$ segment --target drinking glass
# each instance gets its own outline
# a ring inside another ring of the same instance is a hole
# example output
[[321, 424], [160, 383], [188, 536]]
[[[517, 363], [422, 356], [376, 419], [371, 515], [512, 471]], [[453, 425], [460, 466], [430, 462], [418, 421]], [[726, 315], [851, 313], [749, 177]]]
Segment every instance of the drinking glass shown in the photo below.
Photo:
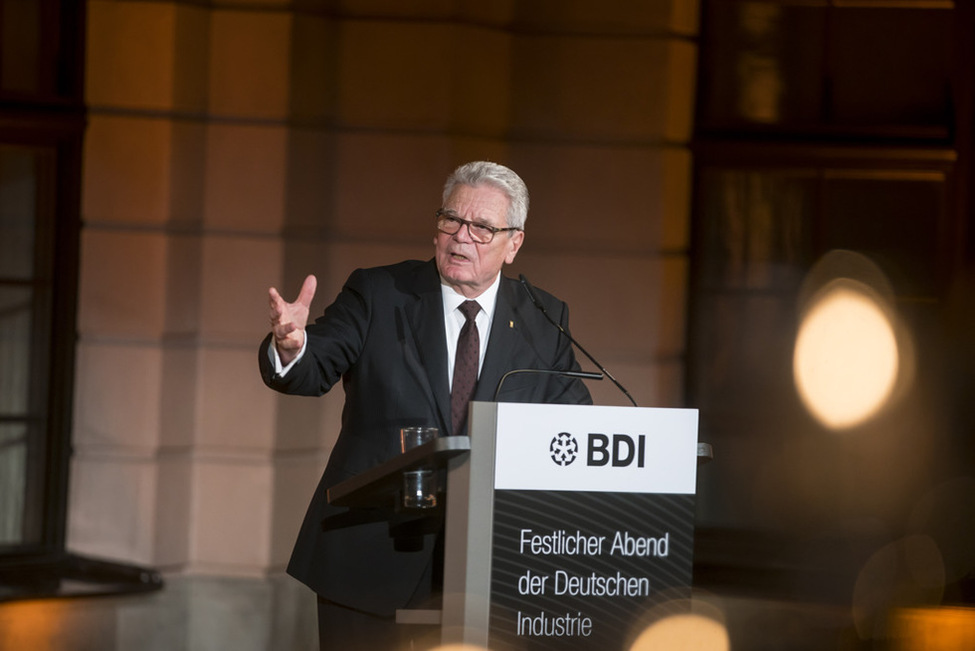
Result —
[[[403, 491], [402, 504], [405, 509], [426, 509], [435, 507], [437, 503], [437, 489], [436, 474], [432, 469], [423, 468], [403, 472]], [[409, 450], [434, 440], [440, 435], [438, 429], [433, 427], [406, 427], [400, 429], [401, 451], [405, 453]]]

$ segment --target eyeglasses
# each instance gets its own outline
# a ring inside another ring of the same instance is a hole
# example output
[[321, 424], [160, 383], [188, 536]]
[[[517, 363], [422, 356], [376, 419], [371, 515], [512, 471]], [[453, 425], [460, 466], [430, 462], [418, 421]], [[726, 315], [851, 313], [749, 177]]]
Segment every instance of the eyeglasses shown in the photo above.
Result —
[[466, 224], [469, 235], [474, 242], [481, 244], [487, 244], [493, 241], [495, 235], [500, 232], [522, 230], [516, 227], [499, 228], [488, 225], [466, 220], [445, 209], [438, 209], [436, 213], [438, 230], [446, 234], [454, 235]]

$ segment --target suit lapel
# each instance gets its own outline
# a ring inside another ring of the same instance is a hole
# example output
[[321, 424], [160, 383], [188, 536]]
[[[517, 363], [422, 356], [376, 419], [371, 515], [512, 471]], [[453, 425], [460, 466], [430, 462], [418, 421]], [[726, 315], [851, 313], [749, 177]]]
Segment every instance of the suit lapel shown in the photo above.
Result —
[[520, 352], [525, 337], [521, 331], [523, 322], [514, 291], [516, 287], [510, 279], [502, 276], [485, 358], [473, 400], [481, 401], [494, 401], [496, 389], [505, 372], [518, 367], [516, 361], [521, 357]]
[[444, 326], [442, 293], [435, 265], [432, 261], [421, 267], [414, 284], [414, 289], [417, 300], [407, 314], [420, 360], [427, 374], [442, 427], [450, 426], [449, 388], [447, 370], [446, 339]]

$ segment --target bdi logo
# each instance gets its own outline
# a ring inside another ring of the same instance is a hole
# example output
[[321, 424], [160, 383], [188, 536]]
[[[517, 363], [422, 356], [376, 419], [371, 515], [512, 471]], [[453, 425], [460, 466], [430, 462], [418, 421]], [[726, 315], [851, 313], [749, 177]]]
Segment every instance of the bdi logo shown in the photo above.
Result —
[[553, 438], [550, 444], [550, 451], [552, 460], [559, 466], [568, 466], [576, 459], [579, 451], [579, 444], [575, 437], [566, 432], [561, 432]]
[[[645, 467], [646, 455], [646, 436], [642, 434], [634, 437], [626, 434], [614, 434], [610, 436], [599, 433], [589, 433], [587, 443], [586, 465], [592, 467], [605, 466], [610, 463], [612, 467], [625, 467], [635, 465], [640, 468]], [[561, 432], [553, 438], [550, 444], [550, 452], [553, 462], [562, 467], [568, 466], [577, 458], [579, 451], [579, 443], [574, 436], [566, 432]]]
[[611, 438], [604, 434], [590, 433], [588, 439], [587, 466], [604, 466], [611, 462], [613, 467], [620, 467], [631, 466], [635, 462], [637, 466], [641, 468], [645, 466], [645, 460], [646, 442], [645, 435], [638, 435], [635, 442], [633, 437], [623, 434], [614, 434]]

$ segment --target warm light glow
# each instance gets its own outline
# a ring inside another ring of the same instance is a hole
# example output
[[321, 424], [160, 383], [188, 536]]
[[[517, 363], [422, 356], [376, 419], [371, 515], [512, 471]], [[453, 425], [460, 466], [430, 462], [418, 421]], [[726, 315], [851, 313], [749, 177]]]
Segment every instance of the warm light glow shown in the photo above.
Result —
[[852, 613], [855, 626], [861, 639], [884, 639], [889, 635], [893, 614], [897, 608], [911, 606], [923, 607], [939, 604], [944, 594], [945, 576], [942, 554], [936, 543], [928, 536], [912, 535], [890, 543], [877, 550], [862, 567], [855, 582], [852, 601]]
[[833, 282], [821, 292], [801, 322], [794, 353], [794, 371], [797, 387], [806, 406], [819, 421], [833, 429], [848, 428], [861, 423], [876, 413], [889, 399], [897, 382], [899, 364], [898, 345], [894, 326], [881, 303], [867, 287], [855, 281], [843, 279]]
[[895, 641], [893, 648], [899, 651], [955, 651], [961, 649], [975, 649], [975, 610], [969, 608], [949, 607], [917, 608], [899, 610], [894, 617], [892, 637]]
[[655, 623], [643, 631], [631, 647], [629, 651], [651, 651], [661, 649], [672, 651], [729, 651], [730, 642], [726, 629], [720, 622], [708, 617], [692, 614], [686, 614], [667, 617]]
[[16, 602], [3, 604], [0, 610], [0, 649], [29, 649], [33, 651], [53, 651], [58, 648], [62, 648], [66, 626], [70, 619], [69, 605], [63, 602], [45, 600], [41, 601]]
[[461, 644], [451, 644], [435, 647], [430, 651], [489, 651], [489, 650], [477, 645], [467, 644], [459, 643]]

